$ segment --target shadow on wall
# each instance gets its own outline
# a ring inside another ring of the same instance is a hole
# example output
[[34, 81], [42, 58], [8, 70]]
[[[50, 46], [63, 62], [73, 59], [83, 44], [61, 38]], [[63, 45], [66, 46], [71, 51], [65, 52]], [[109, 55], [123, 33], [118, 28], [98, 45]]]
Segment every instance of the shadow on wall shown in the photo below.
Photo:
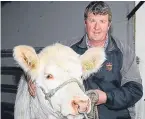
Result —
[[[16, 85], [2, 84], [1, 85], [1, 93], [10, 94], [16, 94], [17, 90], [17, 84], [18, 84], [20, 77], [22, 74], [23, 73], [21, 69], [16, 67], [1, 67], [1, 75], [10, 75], [15, 76], [15, 79], [17, 83], [16, 84]], [[1, 119], [14, 119], [14, 103], [11, 103], [3, 101], [1, 103]]]
[[14, 113], [13, 115], [14, 109], [14, 104], [2, 102], [1, 105], [1, 119], [14, 119]]
[[[1, 93], [6, 94], [13, 94], [15, 95], [17, 91], [17, 85], [19, 81], [20, 77], [21, 76], [23, 72], [20, 68], [16, 67], [12, 67], [2, 66], [1, 69], [1, 76], [10, 76], [10, 75], [14, 77], [15, 79], [15, 85], [5, 84], [1, 84]], [[3, 101], [1, 101], [1, 119], [14, 119], [14, 103], [6, 102], [4, 99], [4, 97], [2, 97]], [[1, 55], [2, 53], [1, 57], [3, 58], [7, 58], [12, 57], [12, 49], [11, 52], [6, 50], [6, 51], [1, 50]]]
[[[14, 96], [17, 92], [17, 88], [21, 75], [24, 74], [23, 70], [20, 68], [16, 66], [2, 66], [1, 69], [1, 76], [12, 76], [15, 78], [10, 80], [15, 80], [15, 85], [9, 84], [3, 84], [2, 82], [1, 87], [1, 93], [8, 94], [14, 94]], [[14, 102], [12, 103], [6, 102], [4, 99], [6, 98], [2, 97], [3, 101], [1, 101], [1, 119], [14, 119]], [[13, 50], [11, 49], [2, 49], [1, 52], [1, 58], [5, 59], [9, 58], [13, 58]], [[41, 51], [42, 47], [35, 47], [36, 52], [39, 53]], [[10, 96], [9, 98], [11, 98]]]
[[11, 1], [1, 1], [1, 7], [2, 7], [7, 4], [13, 2]]

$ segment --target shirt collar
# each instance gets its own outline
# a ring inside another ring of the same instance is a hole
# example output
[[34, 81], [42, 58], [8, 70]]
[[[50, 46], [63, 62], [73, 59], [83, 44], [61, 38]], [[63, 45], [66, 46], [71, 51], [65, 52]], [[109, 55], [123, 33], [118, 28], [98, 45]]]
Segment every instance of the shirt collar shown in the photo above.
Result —
[[[108, 51], [112, 51], [116, 49], [116, 46], [114, 42], [115, 42], [115, 41], [112, 36], [108, 34], [108, 39], [105, 46], [107, 52]], [[77, 45], [78, 47], [87, 49], [88, 47], [87, 48], [86, 38], [87, 40], [86, 36], [87, 36], [86, 33], [78, 43]]]
[[[94, 47], [90, 45], [92, 44], [90, 44], [89, 41], [87, 34], [85, 34], [85, 38], [86, 44], [88, 49], [92, 47]], [[104, 48], [106, 49], [108, 45], [108, 40], [109, 42], [108, 38], [108, 34], [107, 33], [107, 38], [105, 42]]]

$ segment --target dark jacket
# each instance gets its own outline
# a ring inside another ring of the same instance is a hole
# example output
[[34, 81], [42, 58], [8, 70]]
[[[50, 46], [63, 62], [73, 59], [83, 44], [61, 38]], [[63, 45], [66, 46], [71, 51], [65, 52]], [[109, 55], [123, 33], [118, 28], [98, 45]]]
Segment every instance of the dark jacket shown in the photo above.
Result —
[[[143, 94], [140, 74], [139, 73], [138, 68], [136, 64], [135, 55], [133, 51], [126, 44], [122, 44], [119, 40], [114, 40], [111, 36], [109, 39], [108, 45], [105, 51], [107, 60], [104, 62], [102, 67], [99, 72], [96, 73], [92, 75], [87, 79], [84, 82], [84, 83], [86, 90], [94, 89], [98, 88], [107, 93], [107, 103], [98, 106], [99, 115], [99, 119], [130, 119], [136, 116], [130, 111], [130, 113], [128, 109], [132, 109], [137, 101], [141, 98]], [[83, 54], [87, 49], [86, 41], [84, 36], [81, 40], [71, 45], [71, 48], [75, 51], [80, 54]]]

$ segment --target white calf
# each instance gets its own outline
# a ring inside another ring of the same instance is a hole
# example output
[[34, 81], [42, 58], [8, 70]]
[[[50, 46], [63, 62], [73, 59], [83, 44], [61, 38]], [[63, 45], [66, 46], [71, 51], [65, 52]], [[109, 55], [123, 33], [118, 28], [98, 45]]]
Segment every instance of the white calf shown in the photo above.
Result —
[[20, 79], [18, 90], [16, 97], [14, 115], [15, 119], [61, 119], [59, 118], [79, 119], [83, 118], [82, 113], [89, 113], [91, 108], [91, 103], [89, 98], [84, 94], [83, 88], [82, 77], [85, 78], [91, 74], [92, 72], [96, 72], [101, 66], [105, 59], [105, 54], [103, 48], [92, 48], [87, 51], [82, 55], [79, 55], [70, 48], [66, 46], [59, 44], [55, 44], [44, 48], [38, 55], [32, 47], [28, 46], [21, 45], [14, 48], [14, 58], [27, 75], [29, 75], [32, 80], [36, 82], [37, 92], [35, 99], [29, 95], [28, 88], [26, 80], [24, 76]]

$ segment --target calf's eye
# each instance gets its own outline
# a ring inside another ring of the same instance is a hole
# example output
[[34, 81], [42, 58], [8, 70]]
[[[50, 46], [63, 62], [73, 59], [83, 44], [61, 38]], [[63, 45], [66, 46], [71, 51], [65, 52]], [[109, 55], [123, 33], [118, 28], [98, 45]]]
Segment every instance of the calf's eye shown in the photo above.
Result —
[[48, 79], [53, 79], [53, 75], [51, 74], [49, 74], [45, 77]]

